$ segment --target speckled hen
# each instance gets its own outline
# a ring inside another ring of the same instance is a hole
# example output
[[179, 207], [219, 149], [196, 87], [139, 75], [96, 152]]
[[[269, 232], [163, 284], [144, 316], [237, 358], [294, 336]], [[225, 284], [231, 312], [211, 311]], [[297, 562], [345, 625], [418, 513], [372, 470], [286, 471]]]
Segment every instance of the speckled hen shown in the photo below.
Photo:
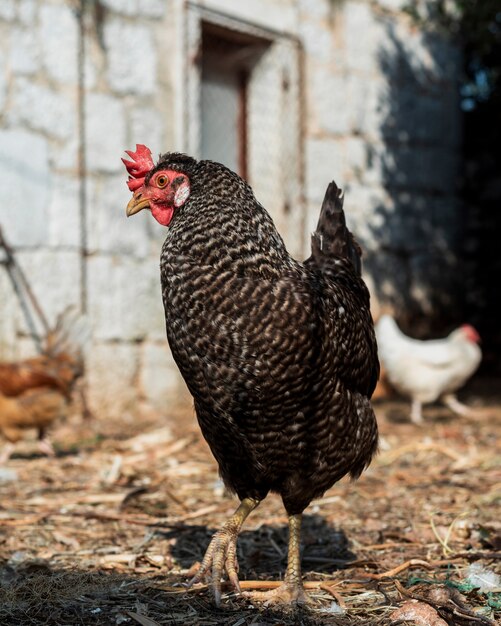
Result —
[[224, 165], [175, 153], [163, 154], [155, 166], [147, 147], [139, 145], [125, 164], [130, 176], [128, 184], [134, 195], [127, 207], [127, 216], [148, 207], [158, 222], [169, 227], [161, 255], [161, 277], [168, 341], [178, 366], [192, 394], [200, 427], [217, 461], [224, 483], [241, 499], [237, 511], [213, 537], [194, 582], [209, 574], [216, 603], [220, 602], [222, 574], [226, 573], [237, 591], [236, 539], [245, 517], [271, 492], [279, 493], [289, 517], [290, 532], [288, 562], [282, 586], [270, 592], [252, 594], [252, 598], [272, 602], [300, 603], [309, 601], [301, 581], [299, 546], [301, 515], [304, 509], [343, 476], [358, 477], [370, 462], [377, 448], [377, 425], [369, 399], [377, 381], [379, 366], [367, 289], [360, 275], [360, 249], [345, 224], [342, 194], [334, 183], [329, 184], [312, 241], [312, 254], [303, 264], [291, 258], [267, 211], [257, 201], [250, 186]]

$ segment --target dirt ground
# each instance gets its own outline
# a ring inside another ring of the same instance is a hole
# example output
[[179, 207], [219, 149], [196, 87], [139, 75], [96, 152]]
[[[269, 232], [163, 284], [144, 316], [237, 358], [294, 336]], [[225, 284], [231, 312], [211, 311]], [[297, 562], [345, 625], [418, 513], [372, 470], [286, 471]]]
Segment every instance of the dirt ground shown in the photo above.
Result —
[[[478, 409], [476, 417], [458, 418], [442, 407], [427, 407], [422, 428], [407, 422], [408, 405], [398, 400], [375, 405], [382, 435], [380, 455], [358, 482], [342, 481], [306, 510], [303, 537], [303, 574], [315, 605], [291, 612], [252, 604], [227, 590], [220, 610], [213, 606], [206, 585], [185, 589], [191, 565], [201, 558], [212, 533], [233, 512], [236, 504], [219, 482], [215, 463], [199, 434], [192, 411], [171, 410], [164, 416], [111, 420], [101, 416], [86, 422], [75, 416], [52, 430], [57, 458], [46, 458], [35, 452], [34, 442], [25, 442], [0, 473], [0, 625], [36, 624], [65, 625], [214, 625], [241, 626], [337, 624], [381, 625], [412, 623], [427, 626], [496, 624], [501, 618], [500, 558], [501, 544], [501, 389], [492, 382], [475, 387], [462, 398]], [[283, 576], [286, 555], [287, 521], [278, 496], [271, 496], [251, 515], [239, 539], [240, 578], [245, 589], [268, 588]]]

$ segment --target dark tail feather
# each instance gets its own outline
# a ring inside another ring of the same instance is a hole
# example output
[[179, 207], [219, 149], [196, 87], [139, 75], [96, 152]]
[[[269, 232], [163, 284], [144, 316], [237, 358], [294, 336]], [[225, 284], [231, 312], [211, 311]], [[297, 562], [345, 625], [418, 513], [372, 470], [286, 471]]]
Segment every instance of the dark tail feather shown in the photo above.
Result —
[[327, 264], [333, 257], [342, 258], [350, 261], [357, 273], [361, 275], [361, 258], [362, 252], [360, 247], [347, 227], [343, 207], [344, 195], [333, 180], [328, 186], [321, 208], [319, 220], [315, 231], [312, 236], [312, 257], [316, 264], [321, 268]]

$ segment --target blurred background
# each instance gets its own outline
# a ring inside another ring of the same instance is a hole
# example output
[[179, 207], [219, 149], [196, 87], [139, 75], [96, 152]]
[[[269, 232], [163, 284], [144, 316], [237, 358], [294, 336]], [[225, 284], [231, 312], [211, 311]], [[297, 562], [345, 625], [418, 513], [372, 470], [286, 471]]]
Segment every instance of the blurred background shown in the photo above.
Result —
[[[0, 209], [0, 225], [10, 252], [0, 251], [0, 360], [18, 360], [35, 354], [46, 330], [32, 306], [35, 301], [51, 325], [70, 303], [88, 315], [93, 333], [85, 354], [86, 387], [90, 409], [118, 416], [141, 407], [161, 410], [188, 397], [166, 344], [157, 259], [165, 231], [146, 214], [127, 222], [124, 211], [130, 195], [120, 157], [139, 142], [156, 153], [175, 150], [223, 162], [248, 180], [274, 219], [292, 254], [304, 259], [327, 183], [333, 179], [345, 190], [349, 224], [364, 248], [365, 276], [372, 292], [374, 317], [390, 310], [407, 333], [417, 337], [442, 336], [463, 321], [474, 324], [482, 337], [484, 357], [481, 373], [495, 377], [501, 373], [500, 287], [501, 185], [501, 9], [498, 0], [238, 0], [1, 0], [0, 5], [0, 178], [4, 197]], [[12, 257], [19, 265], [33, 296], [12, 269]]]

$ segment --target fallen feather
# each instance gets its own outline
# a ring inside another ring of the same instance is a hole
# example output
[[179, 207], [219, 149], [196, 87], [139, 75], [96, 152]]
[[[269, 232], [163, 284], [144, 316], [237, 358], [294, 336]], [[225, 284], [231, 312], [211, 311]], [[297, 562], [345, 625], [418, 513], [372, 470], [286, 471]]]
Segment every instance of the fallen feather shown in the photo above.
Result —
[[494, 592], [499, 590], [501, 587], [501, 577], [493, 571], [486, 568], [479, 563], [473, 563], [468, 568], [467, 582], [477, 589], [482, 593]]
[[337, 602], [333, 601], [332, 601], [329, 607], [322, 608], [317, 612], [325, 613], [341, 615], [345, 613], [345, 611]]

